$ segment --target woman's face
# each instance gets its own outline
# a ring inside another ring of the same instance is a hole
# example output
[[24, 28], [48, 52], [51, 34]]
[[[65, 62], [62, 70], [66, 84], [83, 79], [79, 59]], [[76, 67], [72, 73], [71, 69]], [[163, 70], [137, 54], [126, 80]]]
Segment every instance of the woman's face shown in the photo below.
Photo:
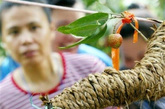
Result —
[[53, 35], [53, 32], [46, 16], [46, 15], [42, 9], [43, 8], [38, 7], [28, 6], [15, 6], [11, 8], [6, 10], [2, 13], [2, 35], [3, 41], [6, 47], [6, 49], [14, 59], [20, 63], [25, 65], [30, 63], [31, 64], [35, 64], [40, 62], [49, 55], [50, 51], [51, 51], [50, 46], [51, 35]]

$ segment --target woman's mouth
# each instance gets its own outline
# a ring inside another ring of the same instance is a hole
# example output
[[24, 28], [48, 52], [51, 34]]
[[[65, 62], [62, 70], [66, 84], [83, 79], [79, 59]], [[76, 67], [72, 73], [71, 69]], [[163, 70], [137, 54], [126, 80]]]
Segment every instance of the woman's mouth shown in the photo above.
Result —
[[29, 50], [31, 51], [27, 51], [23, 53], [24, 56], [28, 58], [30, 58], [36, 55], [37, 52], [34, 50]]

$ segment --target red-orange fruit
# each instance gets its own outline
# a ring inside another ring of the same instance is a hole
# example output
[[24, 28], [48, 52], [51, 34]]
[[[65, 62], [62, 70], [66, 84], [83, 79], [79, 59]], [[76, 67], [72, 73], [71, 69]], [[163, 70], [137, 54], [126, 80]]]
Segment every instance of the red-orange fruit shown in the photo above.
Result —
[[122, 43], [123, 38], [122, 37], [120, 34], [110, 34], [108, 37], [108, 42], [109, 46], [116, 49], [119, 48]]

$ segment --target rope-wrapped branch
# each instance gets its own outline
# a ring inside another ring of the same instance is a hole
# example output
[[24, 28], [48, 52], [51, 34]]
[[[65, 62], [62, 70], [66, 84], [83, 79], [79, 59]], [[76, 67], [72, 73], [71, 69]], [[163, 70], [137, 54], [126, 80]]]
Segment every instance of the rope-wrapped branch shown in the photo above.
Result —
[[161, 97], [165, 96], [165, 41], [165, 22], [163, 22], [160, 26], [154, 33], [152, 37], [148, 43], [148, 49], [144, 57], [141, 61], [136, 63], [134, 69], [128, 70], [118, 71], [112, 68], [108, 68], [103, 71], [105, 72], [99, 73], [91, 74], [87, 77], [76, 83], [71, 87], [67, 88], [60, 94], [51, 99], [50, 102], [54, 106], [60, 107], [64, 109], [97, 109], [104, 108], [110, 106], [119, 106], [129, 104], [134, 101], [145, 99], [155, 100]]

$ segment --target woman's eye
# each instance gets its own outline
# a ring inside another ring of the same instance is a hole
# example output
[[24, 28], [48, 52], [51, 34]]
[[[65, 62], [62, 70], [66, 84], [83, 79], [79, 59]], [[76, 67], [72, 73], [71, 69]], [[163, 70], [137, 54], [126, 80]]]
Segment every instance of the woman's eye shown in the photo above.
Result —
[[40, 27], [36, 26], [31, 26], [30, 29], [31, 31], [35, 31]]
[[9, 34], [14, 36], [18, 34], [19, 34], [19, 30], [11, 30], [9, 33]]

